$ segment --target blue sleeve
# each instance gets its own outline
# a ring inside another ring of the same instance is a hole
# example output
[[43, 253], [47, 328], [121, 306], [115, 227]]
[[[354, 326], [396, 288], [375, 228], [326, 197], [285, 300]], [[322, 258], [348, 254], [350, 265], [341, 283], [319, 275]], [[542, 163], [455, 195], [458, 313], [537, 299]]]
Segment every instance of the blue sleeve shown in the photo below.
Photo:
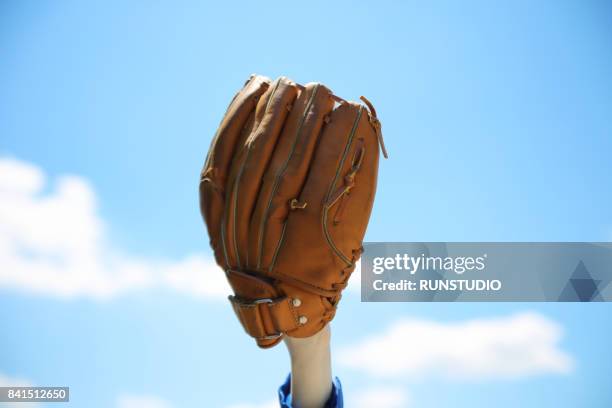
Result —
[[[332, 389], [331, 394], [329, 398], [324, 407], [325, 408], [343, 408], [343, 398], [341, 384], [339, 379], [335, 377], [332, 384]], [[283, 408], [292, 408], [292, 404], [290, 391], [291, 377], [290, 373], [284, 383], [280, 386], [278, 392], [280, 407]]]

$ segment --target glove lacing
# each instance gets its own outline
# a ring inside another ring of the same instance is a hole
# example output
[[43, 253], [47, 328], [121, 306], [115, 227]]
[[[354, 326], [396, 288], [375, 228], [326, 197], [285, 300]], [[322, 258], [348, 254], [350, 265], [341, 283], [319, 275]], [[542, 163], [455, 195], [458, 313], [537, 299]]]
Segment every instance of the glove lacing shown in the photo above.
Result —
[[342, 296], [342, 291], [347, 287], [349, 279], [351, 275], [354, 270], [356, 262], [360, 257], [364, 250], [363, 247], [357, 249], [352, 251], [351, 265], [346, 267], [341, 270], [341, 274], [344, 278], [340, 281], [332, 284], [332, 288], [336, 291], [336, 295], [332, 297], [328, 298], [329, 302], [332, 306], [325, 311], [323, 315], [324, 319], [330, 319], [334, 316], [336, 307]]

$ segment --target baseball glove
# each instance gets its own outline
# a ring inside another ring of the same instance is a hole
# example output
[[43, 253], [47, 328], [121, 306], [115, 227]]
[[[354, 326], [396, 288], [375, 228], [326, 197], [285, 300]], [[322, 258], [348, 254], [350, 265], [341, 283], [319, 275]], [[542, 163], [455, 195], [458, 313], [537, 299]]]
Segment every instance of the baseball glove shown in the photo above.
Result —
[[302, 86], [282, 76], [273, 82], [262, 76], [252, 75], [231, 102], [212, 141], [200, 179], [200, 206], [217, 262], [224, 270], [235, 295], [228, 297], [243, 328], [263, 349], [277, 344], [284, 334], [295, 337], [308, 337], [322, 329], [333, 317], [342, 293], [362, 251], [362, 243], [375, 196], [380, 146], [386, 158], [379, 120], [371, 104], [362, 97], [367, 107], [338, 97], [322, 84], [312, 83]]

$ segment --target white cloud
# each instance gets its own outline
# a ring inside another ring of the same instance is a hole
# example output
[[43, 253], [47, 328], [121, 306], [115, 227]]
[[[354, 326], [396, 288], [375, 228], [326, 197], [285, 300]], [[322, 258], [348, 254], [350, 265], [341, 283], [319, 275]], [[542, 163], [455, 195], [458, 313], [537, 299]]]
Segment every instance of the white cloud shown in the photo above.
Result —
[[201, 297], [211, 299], [216, 299], [226, 301], [227, 297], [231, 290], [223, 272], [212, 259], [199, 255], [194, 255], [179, 261], [165, 266], [163, 279], [167, 285], [179, 291]]
[[228, 406], [227, 408], [278, 408], [278, 401], [276, 400], [271, 400], [266, 402], [260, 403], [241, 403]]
[[[370, 408], [374, 407], [397, 408], [404, 408], [408, 407], [409, 399], [406, 390], [400, 387], [392, 386], [375, 386], [364, 389], [351, 391], [344, 394], [345, 402], [345, 406], [353, 408]], [[263, 403], [241, 403], [228, 406], [225, 408], [278, 408], [278, 400], [271, 400]]]
[[412, 377], [439, 376], [455, 379], [480, 379], [513, 378], [546, 373], [568, 374], [573, 368], [573, 359], [558, 346], [563, 330], [558, 324], [541, 315], [534, 313], [522, 313], [505, 317], [470, 320], [452, 323], [443, 323], [427, 320], [409, 319], [396, 322], [385, 332], [366, 339], [340, 352], [339, 361], [346, 366], [380, 377], [408, 376]]
[[405, 408], [409, 406], [409, 399], [408, 394], [405, 389], [397, 386], [377, 386], [364, 389], [347, 395], [347, 406], [354, 408], [370, 408], [374, 407], [397, 408]]
[[112, 246], [97, 208], [96, 194], [88, 181], [78, 176], [61, 176], [51, 186], [43, 171], [37, 166], [10, 158], [0, 158], [0, 266], [0, 286], [43, 295], [67, 298], [80, 296], [104, 299], [130, 291], [154, 288], [168, 288], [206, 299], [224, 299], [230, 290], [223, 273], [210, 258], [202, 254], [195, 254], [178, 261], [145, 259], [123, 253]]
[[118, 398], [117, 403], [117, 408], [171, 408], [172, 406], [169, 402], [160, 398], [155, 396], [141, 395], [123, 395]]
[[22, 378], [20, 378], [10, 377], [2, 373], [0, 373], [0, 387], [23, 387], [32, 386], [32, 384], [29, 380]]
[[[33, 385], [29, 380], [22, 378], [11, 377], [0, 372], [0, 387], [25, 387]], [[7, 408], [34, 408], [40, 407], [40, 404], [35, 402], [20, 402], [10, 403], [6, 402], [4, 403], [0, 403], [0, 407]]]

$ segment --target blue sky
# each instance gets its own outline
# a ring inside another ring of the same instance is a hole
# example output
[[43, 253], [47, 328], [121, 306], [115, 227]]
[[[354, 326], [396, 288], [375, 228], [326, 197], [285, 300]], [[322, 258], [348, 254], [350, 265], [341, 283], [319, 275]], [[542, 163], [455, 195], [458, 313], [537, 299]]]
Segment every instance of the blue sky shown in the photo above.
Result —
[[[155, 2], [4, 1], [0, 7], [0, 158], [5, 162], [2, 188], [11, 188], [11, 201], [56, 217], [53, 223], [33, 224], [14, 210], [0, 214], [18, 238], [52, 254], [87, 253], [94, 264], [91, 280], [82, 281], [67, 272], [48, 285], [13, 274], [5, 264], [0, 267], [0, 379], [22, 379], [38, 385], [70, 385], [74, 407], [223, 407], [270, 402], [289, 365], [283, 347], [261, 352], [242, 332], [227, 303], [218, 297], [217, 282], [197, 204], [197, 180], [210, 140], [231, 96], [250, 74], [285, 75], [299, 82], [321, 81], [343, 97], [355, 100], [362, 94], [375, 102], [391, 159], [381, 162], [378, 194], [366, 240], [379, 241], [612, 241], [612, 159], [612, 6], [605, 1], [427, 2], [265, 2], [261, 3]], [[360, 304], [358, 293], [345, 296], [332, 326], [335, 356], [385, 332], [407, 318], [455, 327], [470, 320], [504, 322], [527, 312], [560, 330], [559, 338], [548, 345], [573, 361], [566, 371], [549, 368], [511, 378], [491, 374], [469, 379], [428, 371], [384, 377], [338, 362], [335, 366], [351, 399], [368, 390], [396, 392], [396, 407], [541, 407], [610, 407], [609, 381], [612, 364], [612, 309], [605, 304]], [[100, 253], [113, 255], [109, 265], [99, 266]], [[170, 278], [176, 267], [185, 281]], [[406, 341], [406, 351], [417, 352], [415, 344]], [[9, 187], [12, 179], [30, 187]], [[126, 280], [114, 285], [114, 271]], [[109, 286], [96, 290], [95, 278]], [[201, 278], [191, 273], [202, 265]]]

